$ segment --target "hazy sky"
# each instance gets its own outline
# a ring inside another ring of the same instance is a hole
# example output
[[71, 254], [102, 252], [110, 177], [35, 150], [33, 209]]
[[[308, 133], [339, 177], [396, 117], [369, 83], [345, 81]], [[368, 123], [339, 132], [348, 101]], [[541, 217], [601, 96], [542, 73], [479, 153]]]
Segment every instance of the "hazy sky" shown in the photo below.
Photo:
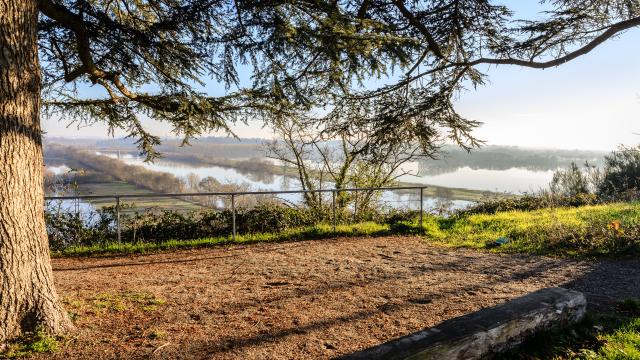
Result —
[[[485, 123], [475, 131], [477, 136], [491, 144], [524, 146], [529, 147], [590, 149], [612, 150], [620, 144], [636, 144], [640, 141], [640, 123], [640, 29], [634, 29], [598, 47], [590, 53], [558, 68], [539, 70], [508, 66], [480, 68], [489, 75], [490, 82], [476, 90], [471, 89], [461, 94], [457, 102], [457, 108], [465, 116]], [[43, 119], [43, 128], [50, 136], [97, 137], [106, 137], [106, 128], [102, 126], [78, 129], [74, 126], [70, 128], [55, 119]], [[242, 137], [270, 137], [270, 130], [261, 128], [261, 124], [256, 123], [248, 127], [236, 127], [236, 133]], [[535, 1], [504, 1], [515, 5], [520, 13], [531, 15], [537, 6]], [[171, 136], [169, 125], [148, 121], [149, 126], [153, 133], [164, 136]], [[213, 88], [217, 84], [211, 83], [207, 88]]]

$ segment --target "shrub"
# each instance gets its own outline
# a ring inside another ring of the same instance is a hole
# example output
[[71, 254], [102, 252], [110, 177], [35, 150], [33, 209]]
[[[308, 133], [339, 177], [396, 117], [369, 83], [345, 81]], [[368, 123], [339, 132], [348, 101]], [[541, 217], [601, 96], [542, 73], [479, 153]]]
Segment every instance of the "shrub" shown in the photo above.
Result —
[[602, 174], [599, 169], [586, 163], [585, 164], [583, 169], [579, 168], [575, 163], [573, 163], [566, 169], [560, 169], [555, 171], [551, 182], [549, 185], [549, 191], [550, 195], [554, 196], [573, 197], [582, 194], [591, 194], [595, 193], [602, 180]]
[[531, 211], [545, 208], [566, 207], [577, 207], [598, 204], [599, 200], [596, 194], [592, 194], [579, 193], [572, 196], [544, 194], [530, 195], [526, 195], [519, 197], [491, 200], [480, 202], [465, 209], [454, 212], [454, 216], [461, 217], [476, 214], [493, 214], [504, 211]]
[[45, 213], [45, 220], [49, 241], [50, 248], [54, 250], [60, 250], [70, 246], [85, 245], [95, 245], [107, 243], [115, 239], [114, 218], [113, 209], [106, 208], [100, 211], [93, 212], [84, 217], [76, 213], [59, 208], [53, 209], [49, 208]]
[[[201, 238], [226, 236], [232, 233], [233, 213], [229, 210], [208, 209], [188, 212], [170, 210], [148, 209], [144, 212], [132, 211], [133, 205], [123, 205], [120, 221], [122, 242], [131, 243], [143, 242], [158, 243], [170, 240], [187, 240]], [[47, 211], [45, 216], [50, 240], [50, 245], [53, 250], [60, 250], [72, 246], [90, 246], [107, 244], [116, 240], [115, 207], [104, 207], [84, 218], [67, 211]], [[238, 234], [248, 234], [285, 232], [291, 229], [312, 226], [332, 221], [332, 213], [330, 208], [316, 209], [305, 207], [290, 207], [283, 204], [266, 202], [251, 208], [239, 208], [236, 212], [236, 229]], [[378, 223], [391, 224], [415, 220], [419, 214], [415, 211], [399, 210], [367, 210], [358, 212], [357, 220], [352, 213], [345, 210], [336, 214], [338, 223], [354, 221], [373, 221]]]
[[605, 158], [604, 176], [598, 187], [598, 195], [604, 198], [618, 200], [628, 200], [637, 199], [640, 188], [640, 148], [627, 148], [623, 147], [620, 151], [613, 152]]

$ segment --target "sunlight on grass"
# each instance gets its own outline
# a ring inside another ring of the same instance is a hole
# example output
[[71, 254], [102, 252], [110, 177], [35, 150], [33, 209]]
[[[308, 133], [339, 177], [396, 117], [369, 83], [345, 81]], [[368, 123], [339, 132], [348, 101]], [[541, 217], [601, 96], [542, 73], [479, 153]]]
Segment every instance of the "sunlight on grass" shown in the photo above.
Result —
[[[159, 242], [112, 243], [89, 246], [70, 247], [53, 253], [53, 256], [75, 256], [109, 254], [128, 254], [216, 246], [228, 244], [245, 244], [265, 242], [309, 240], [336, 237], [402, 235], [424, 235], [426, 240], [445, 246], [474, 248], [502, 252], [521, 252], [538, 254], [578, 256], [613, 256], [633, 254], [640, 248], [640, 203], [620, 203], [572, 208], [555, 208], [530, 211], [512, 211], [493, 214], [477, 214], [459, 218], [425, 215], [423, 228], [418, 227], [417, 220], [409, 223], [403, 222], [390, 225], [371, 222], [338, 225], [334, 232], [332, 224], [321, 224], [309, 227], [293, 229], [278, 233], [239, 234], [234, 241], [229, 235], [187, 240], [171, 240]], [[505, 245], [491, 246], [499, 237], [509, 239]], [[615, 222], [620, 228], [613, 229], [610, 225]]]
[[[564, 255], [613, 255], [630, 241], [635, 245], [630, 229], [636, 231], [640, 223], [640, 205], [636, 203], [625, 203], [571, 208], [560, 208], [529, 211], [518, 211], [502, 212], [492, 215], [479, 214], [457, 219], [453, 218], [428, 217], [424, 229], [427, 239], [443, 245], [458, 247], [485, 248], [491, 247], [491, 243], [502, 237], [509, 239], [507, 244], [495, 247], [494, 251], [517, 252]], [[621, 223], [621, 230], [615, 231], [609, 228], [609, 224], [614, 221]]]
[[[183, 249], [215, 246], [227, 244], [247, 244], [261, 242], [290, 241], [346, 236], [378, 236], [388, 234], [392, 232], [390, 225], [368, 222], [350, 225], [338, 225], [335, 232], [330, 224], [321, 224], [306, 228], [294, 229], [279, 233], [244, 234], [236, 236], [236, 240], [232, 240], [230, 236], [224, 236], [187, 240], [172, 240], [155, 243], [112, 243], [101, 245], [70, 247], [61, 251], [53, 252], [51, 256], [76, 256], [110, 254], [123, 254], [153, 252], [167, 250]], [[410, 226], [415, 232], [416, 226]]]
[[635, 317], [618, 329], [611, 333], [606, 333], [598, 336], [599, 340], [604, 344], [598, 351], [593, 358], [598, 359], [640, 359], [640, 318]]
[[590, 311], [580, 323], [567, 327], [562, 327], [541, 331], [529, 337], [519, 346], [497, 356], [495, 360], [517, 360], [550, 359], [558, 360], [571, 359], [588, 359], [607, 360], [640, 359], [640, 301], [636, 299], [626, 299], [615, 304], [603, 312], [595, 313]]
[[39, 327], [35, 332], [26, 334], [8, 345], [4, 352], [0, 353], [0, 358], [14, 359], [19, 358], [29, 357], [37, 353], [52, 353], [57, 351], [59, 347], [58, 339], [51, 336]]

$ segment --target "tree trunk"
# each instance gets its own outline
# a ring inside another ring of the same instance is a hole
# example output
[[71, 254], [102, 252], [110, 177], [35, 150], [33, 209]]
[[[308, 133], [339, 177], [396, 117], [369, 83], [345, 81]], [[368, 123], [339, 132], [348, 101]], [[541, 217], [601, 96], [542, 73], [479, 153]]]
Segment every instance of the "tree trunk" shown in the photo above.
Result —
[[72, 324], [59, 300], [54, 287], [43, 209], [44, 204], [42, 143], [39, 117], [40, 99], [40, 69], [38, 61], [37, 40], [38, 9], [37, 0], [0, 0], [0, 273], [2, 278], [0, 286], [0, 347], [13, 338], [25, 332], [32, 331], [38, 327], [57, 335], [72, 328]]

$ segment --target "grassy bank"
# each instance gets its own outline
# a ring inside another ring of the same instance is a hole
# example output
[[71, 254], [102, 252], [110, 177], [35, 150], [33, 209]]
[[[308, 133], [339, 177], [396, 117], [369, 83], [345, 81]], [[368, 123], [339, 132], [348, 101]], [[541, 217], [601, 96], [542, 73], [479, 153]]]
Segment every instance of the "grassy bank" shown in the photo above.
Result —
[[119, 254], [139, 253], [177, 249], [215, 246], [219, 245], [329, 238], [339, 236], [381, 236], [395, 234], [421, 234], [428, 241], [445, 246], [475, 248], [501, 252], [516, 252], [549, 255], [570, 256], [600, 256], [611, 257], [632, 255], [640, 253], [640, 203], [619, 203], [613, 204], [582, 207], [502, 212], [490, 215], [480, 214], [457, 218], [447, 218], [436, 216], [425, 216], [424, 226], [421, 230], [416, 222], [400, 222], [392, 225], [369, 222], [339, 225], [334, 233], [330, 223], [292, 229], [277, 233], [240, 234], [233, 241], [229, 235], [185, 240], [171, 240], [155, 242], [113, 243], [90, 246], [70, 247], [54, 253], [54, 256], [74, 256], [104, 254]]
[[116, 254], [136, 254], [161, 251], [238, 244], [248, 244], [260, 242], [266, 242], [289, 241], [318, 239], [335, 237], [366, 236], [382, 236], [402, 233], [406, 234], [418, 231], [416, 226], [394, 226], [368, 222], [348, 225], [338, 225], [334, 233], [332, 225], [322, 224], [310, 227], [289, 230], [281, 233], [241, 234], [237, 235], [235, 241], [229, 236], [212, 237], [189, 240], [172, 240], [160, 242], [120, 243], [111, 243], [103, 245], [70, 247], [60, 251], [51, 252], [53, 257], [70, 256], [86, 256]]
[[[428, 217], [424, 229], [426, 237], [430, 240], [440, 244], [457, 247], [488, 248], [503, 252], [521, 252], [538, 254], [580, 256], [615, 256], [635, 254], [640, 248], [640, 203], [618, 203], [612, 204], [571, 208], [544, 209], [532, 211], [519, 211], [501, 212], [491, 215], [480, 214], [457, 218]], [[495, 243], [498, 239], [505, 244]]]

